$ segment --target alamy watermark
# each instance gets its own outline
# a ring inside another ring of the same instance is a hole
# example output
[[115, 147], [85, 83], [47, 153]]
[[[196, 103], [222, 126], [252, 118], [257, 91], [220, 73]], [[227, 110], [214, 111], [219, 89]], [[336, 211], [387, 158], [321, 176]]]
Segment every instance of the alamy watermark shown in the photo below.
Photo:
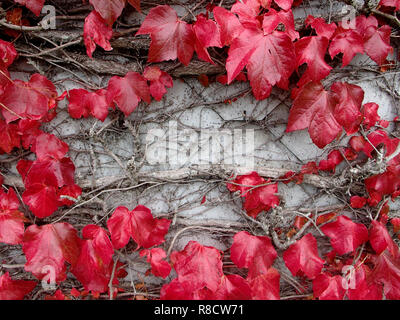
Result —
[[254, 168], [255, 137], [255, 133], [254, 129], [200, 129], [196, 130], [188, 128], [178, 129], [177, 121], [169, 121], [167, 129], [159, 128], [150, 129], [146, 136], [145, 140], [146, 146], [145, 159], [151, 165], [157, 165], [168, 164], [172, 166], [178, 166], [216, 164], [235, 165]]

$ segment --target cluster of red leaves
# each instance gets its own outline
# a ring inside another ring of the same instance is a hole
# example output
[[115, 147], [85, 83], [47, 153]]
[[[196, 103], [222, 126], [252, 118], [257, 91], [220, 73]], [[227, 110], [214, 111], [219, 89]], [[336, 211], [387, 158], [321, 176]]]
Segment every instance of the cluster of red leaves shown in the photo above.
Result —
[[95, 92], [89, 92], [84, 89], [73, 89], [68, 92], [68, 97], [69, 103], [68, 110], [71, 117], [77, 119], [82, 117], [86, 118], [90, 115], [102, 121], [106, 119], [110, 108], [115, 108], [115, 105], [128, 117], [136, 108], [141, 100], [147, 103], [151, 103], [151, 96], [159, 102], [167, 91], [165, 87], [170, 88], [173, 86], [172, 78], [166, 72], [162, 71], [156, 66], [149, 66], [144, 71], [143, 76], [136, 72], [129, 72], [123, 77], [114, 76], [109, 81], [107, 88], [98, 90]]
[[[283, 260], [292, 275], [307, 284], [310, 279], [315, 299], [324, 300], [342, 300], [346, 297], [352, 300], [379, 300], [384, 296], [389, 299], [400, 299], [400, 253], [383, 222], [373, 221], [368, 231], [365, 225], [354, 222], [346, 216], [339, 216], [335, 221], [324, 224], [321, 229], [325, 236], [329, 238], [333, 249], [325, 261], [319, 255], [316, 238], [310, 233], [304, 236], [283, 252]], [[230, 259], [239, 268], [247, 269], [247, 278], [236, 275], [226, 275], [223, 271], [222, 253], [215, 248], [204, 246], [194, 241], [189, 242], [182, 251], [172, 253], [170, 258], [177, 275], [169, 284], [164, 285], [161, 291], [161, 299], [172, 300], [214, 300], [218, 299], [233, 300], [280, 300], [280, 274], [273, 266], [278, 254], [268, 237], [251, 235], [244, 231], [235, 234], [230, 251]], [[368, 252], [358, 254], [359, 246], [369, 246]]]
[[[95, 295], [109, 290], [110, 280], [113, 285], [118, 285], [118, 278], [126, 277], [126, 272], [121, 267], [123, 263], [113, 261], [114, 250], [120, 249], [126, 246], [131, 236], [139, 248], [146, 248], [140, 252], [140, 256], [147, 256], [147, 261], [151, 263], [153, 275], [167, 277], [171, 269], [168, 263], [162, 259], [166, 257], [165, 252], [160, 248], [153, 248], [165, 242], [164, 238], [169, 228], [170, 220], [154, 218], [149, 209], [143, 206], [139, 206], [132, 211], [122, 207], [117, 208], [107, 223], [109, 231], [95, 225], [86, 225], [82, 231], [82, 238], [79, 237], [76, 229], [68, 223], [56, 223], [39, 226], [35, 224], [31, 225], [24, 232], [24, 215], [18, 211], [19, 202], [11, 188], [8, 194], [2, 193], [1, 198], [2, 205], [0, 219], [0, 241], [12, 244], [21, 244], [26, 258], [25, 270], [32, 273], [37, 279], [53, 280], [58, 284], [67, 278], [67, 262], [70, 266], [69, 270], [82, 284], [85, 291], [90, 291]], [[12, 281], [6, 273], [0, 280], [0, 298], [21, 299], [36, 286], [36, 282], [28, 281]], [[14, 291], [13, 295], [8, 293]]]
[[271, 179], [267, 181], [259, 176], [257, 172], [249, 173], [251, 174], [239, 176], [227, 184], [227, 188], [232, 192], [239, 192], [240, 196], [244, 198], [243, 208], [249, 216], [255, 218], [263, 211], [268, 211], [278, 205], [280, 201], [278, 195], [278, 183], [271, 183]]

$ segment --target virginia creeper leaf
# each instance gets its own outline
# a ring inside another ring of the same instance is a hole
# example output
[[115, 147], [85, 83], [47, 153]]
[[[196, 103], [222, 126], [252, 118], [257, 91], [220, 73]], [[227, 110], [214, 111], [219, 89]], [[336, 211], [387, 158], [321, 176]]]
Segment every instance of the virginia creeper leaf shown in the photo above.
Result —
[[25, 296], [29, 294], [36, 286], [37, 282], [33, 281], [17, 280], [12, 280], [8, 272], [0, 276], [0, 300], [23, 300]]
[[96, 48], [96, 45], [98, 45], [107, 51], [113, 50], [109, 41], [113, 34], [111, 27], [107, 25], [106, 21], [95, 11], [93, 11], [85, 18], [84, 29], [84, 41], [86, 48], [88, 57], [92, 58], [92, 55]]
[[155, 219], [151, 213], [150, 209], [146, 208], [145, 206], [139, 205], [133, 211], [129, 211], [126, 207], [118, 207], [114, 212], [110, 219], [107, 221], [107, 225], [110, 232], [113, 245], [115, 249], [120, 249], [127, 245], [131, 237], [137, 243], [138, 247], [150, 248], [150, 247], [158, 245], [164, 242], [164, 238], [168, 231], [171, 221], [164, 219]]

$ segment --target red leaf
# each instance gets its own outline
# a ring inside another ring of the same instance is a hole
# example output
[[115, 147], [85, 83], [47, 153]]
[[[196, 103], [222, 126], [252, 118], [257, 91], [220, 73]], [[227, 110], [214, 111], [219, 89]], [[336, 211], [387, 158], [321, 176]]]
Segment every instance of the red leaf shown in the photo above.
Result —
[[400, 10], [400, 1], [398, 0], [381, 0], [379, 4], [380, 5], [384, 6], [391, 7], [395, 8], [395, 12], [396, 11]]
[[301, 86], [311, 80], [317, 82], [327, 77], [332, 69], [325, 61], [324, 57], [329, 44], [329, 40], [325, 37], [317, 36], [311, 36], [302, 38], [295, 43], [296, 54], [296, 58], [297, 66], [301, 66], [302, 64], [307, 63], [307, 69], [298, 85]]
[[43, 7], [45, 0], [13, 0], [17, 3], [25, 6], [30, 10], [37, 16], [39, 16]]
[[391, 300], [400, 300], [400, 261], [399, 256], [395, 257], [388, 252], [389, 251], [384, 251], [383, 253], [374, 257], [374, 261], [375, 267], [372, 273], [371, 277], [375, 282], [384, 286], [383, 291], [386, 299]]
[[45, 77], [39, 74], [34, 74], [27, 83], [19, 80], [15, 80], [6, 86], [2, 95], [0, 95], [0, 105], [2, 108], [2, 113], [7, 123], [23, 118], [24, 119], [41, 120], [46, 117], [49, 110], [55, 107], [58, 95], [55, 86]]
[[169, 275], [171, 271], [171, 267], [169, 263], [168, 262], [164, 260], [167, 256], [164, 250], [160, 248], [154, 248], [150, 250], [146, 249], [140, 252], [140, 256], [142, 257], [146, 256], [147, 258], [147, 262], [151, 263], [151, 270], [154, 276], [159, 277], [165, 278]]
[[280, 300], [280, 275], [278, 271], [274, 268], [270, 268], [267, 272], [254, 278], [250, 281], [250, 285], [252, 292], [252, 296], [253, 300]]
[[253, 90], [254, 95], [258, 100], [262, 100], [270, 96], [272, 86], [276, 85], [283, 89], [288, 89], [289, 78], [295, 69], [295, 52], [293, 44], [290, 38], [286, 33], [275, 31], [270, 34], [264, 35], [260, 29], [253, 28], [251, 29], [246, 29], [233, 41], [229, 51], [229, 55], [226, 63], [226, 67], [228, 74], [228, 85], [232, 82], [244, 67], [247, 66], [249, 80]]
[[376, 62], [380, 66], [386, 63], [386, 59], [388, 55], [393, 49], [390, 45], [391, 26], [385, 25], [378, 29], [374, 26], [371, 26], [366, 29], [364, 36], [364, 47], [365, 51], [372, 60]]
[[112, 242], [115, 249], [120, 249], [127, 245], [131, 237], [137, 243], [138, 247], [150, 248], [150, 247], [158, 245], [164, 242], [164, 238], [168, 231], [171, 221], [164, 219], [154, 219], [149, 208], [144, 207], [146, 206], [139, 205], [133, 211], [129, 211], [126, 207], [119, 207], [116, 209], [111, 217], [107, 222], [108, 229], [110, 230]]
[[355, 223], [349, 218], [345, 216], [339, 216], [335, 222], [328, 223], [321, 227], [323, 233], [330, 238], [330, 241], [333, 248], [339, 255], [343, 255], [350, 252], [354, 252], [360, 245], [368, 240], [368, 231], [364, 224], [359, 223]]
[[69, 158], [64, 158], [60, 160], [52, 160], [34, 161], [20, 160], [17, 165], [17, 169], [21, 176], [25, 185], [26, 189], [35, 184], [42, 184], [55, 187], [62, 187], [65, 185], [74, 185], [74, 176], [75, 166]]
[[32, 152], [36, 153], [37, 158], [39, 161], [56, 160], [60, 160], [64, 158], [69, 149], [68, 144], [62, 141], [54, 135], [46, 133], [42, 133], [37, 136], [35, 142], [31, 148]]
[[25, 267], [26, 272], [32, 272], [34, 276], [40, 280], [45, 277], [50, 277], [47, 279], [59, 282], [66, 280], [66, 268], [65, 261], [73, 265], [76, 263], [79, 255], [79, 239], [77, 235], [77, 231], [68, 223], [57, 223], [55, 224], [50, 224], [39, 227], [35, 225], [28, 227], [24, 235], [23, 244], [22, 248], [27, 260]]
[[390, 221], [393, 226], [393, 230], [396, 234], [397, 233], [400, 231], [400, 218], [392, 218]]
[[7, 193], [1, 191], [0, 194], [0, 242], [13, 245], [19, 244], [23, 243], [22, 242], [24, 231], [24, 224], [27, 220], [22, 212], [19, 211], [20, 203], [14, 189], [10, 188]]
[[238, 233], [234, 237], [234, 241], [231, 247], [231, 260], [240, 268], [249, 268], [249, 277], [254, 278], [261, 274], [266, 273], [277, 257], [277, 254], [269, 238], [265, 236], [252, 236], [247, 232], [243, 231]]
[[90, 114], [101, 121], [104, 121], [108, 115], [109, 104], [107, 100], [107, 91], [102, 89], [98, 90], [95, 92], [89, 92], [83, 89], [73, 89], [68, 92], [68, 99], [69, 103], [68, 108], [69, 113], [72, 118], [78, 119], [82, 117], [87, 118]]
[[357, 209], [361, 208], [365, 206], [367, 202], [367, 199], [363, 197], [357, 196], [352, 196], [350, 200], [351, 202], [351, 207]]
[[252, 296], [251, 289], [247, 281], [240, 276], [233, 274], [228, 275], [223, 275], [219, 286], [215, 293], [208, 297], [210, 301], [211, 300], [250, 300]]
[[335, 32], [337, 28], [337, 25], [333, 22], [329, 24], [327, 23], [326, 22], [324, 18], [316, 18], [311, 15], [310, 15], [306, 18], [305, 22], [307, 26], [311, 26], [316, 32], [318, 36], [325, 37], [329, 39], [331, 39]]
[[336, 32], [333, 38], [329, 48], [329, 53], [332, 59], [341, 52], [343, 55], [342, 68], [348, 65], [356, 55], [357, 53], [364, 54], [364, 48], [363, 39], [361, 35], [355, 30], [351, 29], [344, 29], [339, 27]]
[[196, 295], [197, 292], [195, 292], [189, 288], [185, 286], [182, 286], [177, 277], [170, 282], [170, 283], [163, 285], [160, 292], [160, 300], [196, 300], [194, 299], [200, 300], [201, 298], [197, 296]]
[[[293, 0], [274, 0], [276, 4], [282, 8], [283, 10], [287, 10], [291, 9], [291, 8], [293, 4]], [[260, 2], [264, 1], [266, 0], [261, 0]], [[267, 0], [268, 1], [270, 0]]]
[[344, 159], [340, 151], [338, 150], [334, 150], [330, 152], [327, 158], [327, 160], [322, 160], [319, 162], [318, 169], [322, 171], [331, 171], [334, 173], [336, 168]]
[[285, 29], [285, 34], [286, 32], [293, 42], [294, 41], [299, 38], [299, 33], [295, 29], [294, 17], [292, 11], [280, 11], [278, 12], [271, 8], [264, 16], [263, 21], [263, 26], [264, 34], [268, 34], [273, 32], [280, 24], [284, 25]]
[[302, 88], [294, 101], [290, 112], [288, 124], [286, 131], [290, 132], [298, 130], [302, 130], [308, 128], [312, 141], [320, 148], [324, 148], [328, 144], [333, 141], [342, 130], [341, 126], [334, 117], [334, 113], [337, 101], [335, 97], [329, 92], [325, 91], [323, 87], [320, 83], [310, 82]]
[[60, 301], [69, 300], [62, 292], [62, 291], [58, 289], [54, 294], [55, 295], [46, 295], [45, 298], [46, 301]]
[[350, 270], [354, 270], [349, 279], [345, 279], [348, 283], [348, 289], [347, 293], [349, 300], [382, 300], [382, 290], [381, 285], [374, 283], [369, 279], [367, 278], [371, 272], [368, 267], [363, 264], [364, 265], [351, 266], [349, 264]]
[[309, 233], [300, 240], [299, 240], [294, 244], [292, 245], [284, 252], [283, 257], [286, 265], [293, 275], [296, 276], [300, 270], [310, 279], [314, 278], [321, 272], [324, 262], [319, 256], [318, 253], [317, 242], [313, 235]]
[[314, 296], [322, 300], [344, 300], [345, 290], [343, 287], [343, 278], [340, 276], [332, 276], [325, 274], [319, 274], [313, 281], [313, 288]]
[[170, 258], [172, 264], [178, 276], [178, 279], [182, 287], [195, 291], [206, 287], [212, 291], [216, 291], [218, 289], [222, 275], [223, 277], [221, 255], [219, 251], [212, 247], [203, 246], [195, 241], [190, 241], [183, 250], [178, 252], [176, 251], [172, 252]]
[[19, 148], [21, 145], [21, 141], [20, 137], [18, 133], [18, 126], [15, 124], [7, 124], [4, 120], [0, 119], [0, 152], [2, 151], [6, 153], [10, 153], [14, 148]]
[[33, 184], [23, 193], [22, 198], [24, 202], [34, 214], [37, 217], [43, 219], [53, 214], [57, 210], [59, 205], [58, 198], [56, 193], [57, 191], [55, 187], [51, 186], [47, 186], [43, 184]]
[[203, 14], [197, 15], [197, 20], [193, 26], [193, 30], [195, 34], [196, 41], [195, 42], [195, 49], [199, 58], [210, 63], [214, 64], [207, 50], [208, 47], [222, 47], [221, 40], [220, 32], [218, 27], [216, 23], [212, 20], [208, 19]]
[[336, 82], [332, 85], [331, 89], [336, 95], [339, 102], [335, 109], [334, 116], [338, 123], [343, 126], [346, 131], [348, 135], [356, 133], [358, 130], [362, 120], [362, 116], [360, 111], [364, 97], [364, 92], [362, 88], [356, 85], [340, 82]]
[[379, 255], [386, 250], [391, 253], [393, 257], [399, 257], [399, 249], [397, 245], [393, 240], [388, 231], [385, 225], [380, 222], [374, 220], [371, 225], [370, 232], [370, 243], [375, 252]]
[[89, 0], [90, 4], [93, 5], [93, 6], [96, 11], [108, 24], [110, 26], [114, 23], [121, 14], [125, 6], [125, 0]]
[[148, 103], [151, 101], [150, 92], [147, 82], [139, 73], [133, 72], [128, 72], [123, 78], [116, 76], [111, 78], [108, 84], [107, 95], [107, 100], [110, 105], [113, 101], [125, 115], [128, 116], [135, 110], [141, 100], [143, 100]]
[[173, 80], [169, 74], [161, 70], [155, 66], [151, 66], [144, 69], [143, 77], [150, 82], [150, 88], [149, 86], [150, 94], [153, 96], [155, 100], [160, 101], [167, 92], [165, 87], [169, 88], [173, 88]]
[[375, 103], [368, 103], [363, 106], [363, 108], [362, 112], [364, 117], [364, 121], [363, 123], [366, 129], [368, 130], [372, 127], [380, 120], [380, 116], [378, 114], [379, 105]]
[[87, 291], [95, 291], [101, 293], [107, 291], [113, 266], [112, 257], [114, 252], [112, 244], [109, 238], [106, 231], [102, 228], [95, 225], [86, 225], [82, 231], [82, 235], [85, 240], [82, 243], [79, 257], [76, 263], [71, 270], [71, 271], [82, 284]]
[[145, 19], [136, 35], [150, 34], [151, 42], [148, 59], [149, 62], [159, 62], [169, 60], [175, 60], [177, 57], [184, 65], [188, 65], [194, 53], [195, 37], [192, 26], [183, 21], [179, 20], [177, 15], [174, 9], [167, 5], [162, 5], [151, 9]]
[[243, 26], [239, 21], [235, 14], [229, 11], [222, 7], [214, 7], [213, 14], [215, 19], [219, 27], [220, 31], [221, 40], [221, 44], [227, 46], [231, 44], [234, 39], [238, 37], [243, 30]]
[[32, 281], [16, 280], [12, 280], [7, 271], [6, 273], [0, 276], [0, 300], [23, 300], [25, 296], [29, 294], [36, 286], [38, 282]]
[[70, 206], [74, 204], [75, 202], [65, 197], [66, 196], [76, 199], [82, 194], [82, 190], [79, 186], [74, 184], [75, 185], [71, 185], [65, 186], [58, 190], [57, 195], [59, 203], [59, 206], [65, 205], [66, 206]]
[[[243, 204], [243, 208], [249, 216], [256, 217], [259, 213], [263, 211], [267, 211], [274, 207], [278, 205], [280, 201], [278, 196], [275, 195], [278, 193], [278, 183], [273, 184], [260, 177], [256, 172], [252, 172], [251, 174], [247, 175], [240, 176], [235, 180], [231, 183], [227, 183], [227, 188], [232, 192], [241, 191], [241, 196], [246, 198]], [[265, 186], [256, 187], [259, 185], [263, 185]]]
[[92, 55], [96, 48], [96, 45], [98, 45], [107, 51], [113, 50], [109, 41], [113, 35], [112, 28], [106, 24], [106, 22], [96, 11], [92, 11], [85, 19], [84, 28], [84, 41], [86, 48], [88, 57], [92, 58]]
[[17, 56], [17, 52], [15, 49], [14, 45], [11, 43], [0, 39], [0, 58], [6, 68], [12, 64]]

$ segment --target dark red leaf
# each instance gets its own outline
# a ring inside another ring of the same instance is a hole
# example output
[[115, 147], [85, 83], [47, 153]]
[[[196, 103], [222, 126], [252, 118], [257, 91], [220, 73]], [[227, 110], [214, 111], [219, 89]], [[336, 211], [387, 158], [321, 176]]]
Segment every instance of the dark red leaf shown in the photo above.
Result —
[[169, 74], [161, 70], [155, 66], [151, 66], [144, 69], [143, 77], [151, 83], [149, 89], [151, 94], [155, 100], [160, 101], [167, 92], [166, 88], [173, 88], [173, 80]]
[[45, 0], [13, 0], [17, 3], [25, 6], [30, 10], [37, 16], [39, 16], [43, 7]]
[[89, 0], [90, 4], [92, 4], [97, 13], [111, 26], [117, 19], [121, 14], [125, 6], [125, 0]]

